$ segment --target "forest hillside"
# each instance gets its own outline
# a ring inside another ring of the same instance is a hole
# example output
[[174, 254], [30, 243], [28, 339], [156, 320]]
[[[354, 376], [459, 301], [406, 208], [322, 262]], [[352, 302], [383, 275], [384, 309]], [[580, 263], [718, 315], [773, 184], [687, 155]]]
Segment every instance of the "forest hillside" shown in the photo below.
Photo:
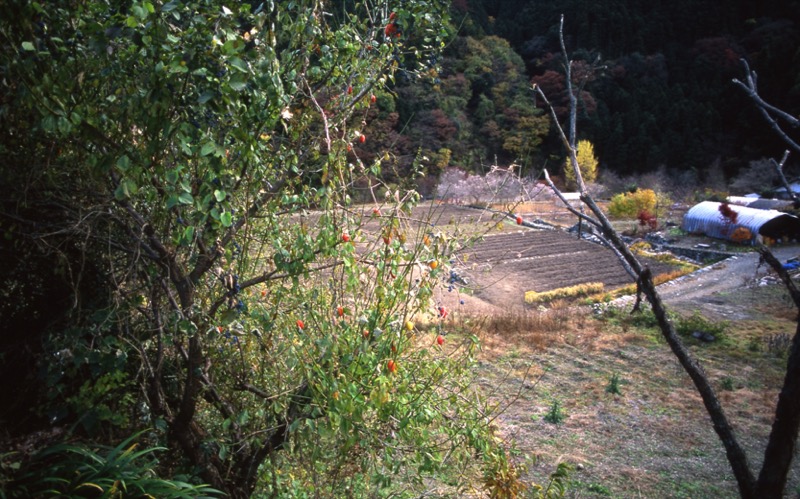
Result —
[[523, 174], [535, 175], [544, 167], [557, 171], [563, 162], [563, 150], [530, 87], [534, 83], [542, 87], [563, 117], [566, 107], [566, 92], [558, 52], [557, 26], [561, 14], [565, 14], [565, 39], [575, 65], [574, 76], [580, 87], [578, 126], [580, 138], [593, 142], [601, 171], [627, 176], [660, 170], [678, 174], [687, 183], [705, 182], [721, 190], [753, 160], [781, 155], [784, 147], [765, 125], [754, 106], [730, 80], [744, 77], [743, 59], [759, 74], [759, 89], [764, 99], [792, 113], [800, 110], [800, 58], [798, 54], [800, 5], [796, 2], [729, 2], [721, 9], [718, 2], [609, 2], [506, 0], [495, 1], [461, 0], [452, 3], [453, 33], [442, 56], [427, 61], [429, 79], [418, 80], [400, 72], [393, 89], [378, 101], [380, 105], [366, 118], [373, 138], [362, 152], [380, 151], [390, 146], [397, 152], [386, 176], [407, 176], [416, 158], [430, 178], [420, 180], [420, 190], [427, 194], [444, 167], [454, 165], [477, 173], [496, 163], [522, 165]]

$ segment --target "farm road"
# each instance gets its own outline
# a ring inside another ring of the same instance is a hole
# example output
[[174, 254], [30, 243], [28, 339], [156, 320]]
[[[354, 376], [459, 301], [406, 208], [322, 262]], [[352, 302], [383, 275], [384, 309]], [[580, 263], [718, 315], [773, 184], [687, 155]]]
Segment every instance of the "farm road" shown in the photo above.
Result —
[[[678, 310], [686, 312], [698, 311], [706, 317], [730, 320], [739, 320], [751, 318], [751, 313], [748, 309], [746, 299], [740, 291], [757, 286], [760, 279], [771, 273], [765, 264], [759, 265], [759, 253], [751, 252], [735, 256], [703, 268], [690, 274], [658, 286], [659, 293], [666, 304]], [[773, 254], [782, 262], [793, 257], [800, 256], [800, 245], [789, 245], [772, 248]], [[623, 297], [615, 302], [622, 304], [633, 301], [633, 297]]]

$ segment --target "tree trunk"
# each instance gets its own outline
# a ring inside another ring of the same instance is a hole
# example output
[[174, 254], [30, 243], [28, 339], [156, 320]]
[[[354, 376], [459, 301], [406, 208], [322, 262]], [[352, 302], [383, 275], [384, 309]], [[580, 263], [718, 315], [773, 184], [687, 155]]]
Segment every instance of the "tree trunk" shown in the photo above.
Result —
[[778, 498], [782, 497], [790, 467], [795, 454], [798, 431], [800, 423], [800, 325], [799, 323], [793, 340], [783, 387], [780, 394], [771, 433], [765, 453], [764, 462], [758, 480], [758, 498]]
[[663, 335], [674, 354], [690, 377], [701, 396], [707, 411], [712, 420], [714, 428], [725, 448], [727, 457], [737, 481], [741, 497], [745, 499], [754, 499], [762, 497], [757, 495], [754, 490], [755, 480], [745, 452], [738, 442], [721, 405], [703, 370], [689, 354], [668, 318], [666, 309], [657, 292], [649, 269], [645, 269], [640, 276], [641, 286], [650, 303]]
[[[764, 462], [757, 483], [759, 497], [768, 498], [778, 498], [782, 496], [791, 464], [794, 457], [800, 422], [800, 323], [798, 323], [787, 363], [787, 369], [782, 390], [779, 397], [771, 433], [765, 452]], [[759, 251], [763, 259], [778, 275], [786, 286], [795, 305], [800, 309], [800, 292], [791, 278], [768, 248], [762, 246]]]

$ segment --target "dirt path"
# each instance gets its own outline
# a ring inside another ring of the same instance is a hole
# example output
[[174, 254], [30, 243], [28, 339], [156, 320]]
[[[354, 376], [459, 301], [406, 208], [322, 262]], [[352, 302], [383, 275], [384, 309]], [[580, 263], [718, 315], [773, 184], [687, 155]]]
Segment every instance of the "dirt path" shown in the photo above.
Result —
[[[662, 298], [667, 305], [677, 310], [690, 313], [696, 311], [709, 318], [733, 321], [757, 318], [756, 311], [747, 306], [748, 298], [743, 292], [759, 285], [759, 281], [771, 273], [765, 264], [759, 265], [759, 254], [752, 252], [732, 257], [661, 285], [658, 288]], [[800, 256], [800, 246], [793, 245], [773, 248], [773, 254], [782, 262], [793, 257]], [[623, 297], [616, 301], [621, 305], [632, 301], [633, 297]]]

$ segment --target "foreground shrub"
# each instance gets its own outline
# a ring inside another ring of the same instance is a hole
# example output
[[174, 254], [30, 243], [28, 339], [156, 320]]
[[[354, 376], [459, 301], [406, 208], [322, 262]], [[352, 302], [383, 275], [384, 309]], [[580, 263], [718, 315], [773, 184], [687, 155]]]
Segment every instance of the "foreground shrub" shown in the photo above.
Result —
[[[455, 244], [415, 209], [419, 193], [380, 182], [382, 154], [363, 162], [363, 144], [373, 143], [363, 127], [364, 115], [380, 106], [395, 68], [407, 76], [429, 72], [427, 62], [451, 35], [445, 30], [449, 1], [408, 0], [394, 10], [362, 2], [344, 3], [323, 14], [320, 2], [133, 1], [118, 10], [101, 1], [40, 3], [13, 0], [0, 22], [8, 50], [1, 53], [5, 164], [0, 179], [13, 222], [3, 228], [14, 246], [43, 248], [70, 284], [73, 311], [42, 340], [41, 368], [47, 391], [39, 411], [51, 424], [70, 428], [101, 443], [155, 426], [154, 439], [168, 451], [165, 461], [192, 472], [231, 498], [278, 496], [376, 497], [402, 488], [422, 496], [444, 467], [483, 466], [479, 457], [502, 445], [490, 437], [486, 412], [469, 384], [475, 343], [469, 339], [454, 352], [427, 343], [412, 318], [427, 311]], [[357, 181], [370, 192], [370, 208], [354, 207], [349, 192]], [[90, 280], [83, 270], [89, 261], [102, 270]]]

